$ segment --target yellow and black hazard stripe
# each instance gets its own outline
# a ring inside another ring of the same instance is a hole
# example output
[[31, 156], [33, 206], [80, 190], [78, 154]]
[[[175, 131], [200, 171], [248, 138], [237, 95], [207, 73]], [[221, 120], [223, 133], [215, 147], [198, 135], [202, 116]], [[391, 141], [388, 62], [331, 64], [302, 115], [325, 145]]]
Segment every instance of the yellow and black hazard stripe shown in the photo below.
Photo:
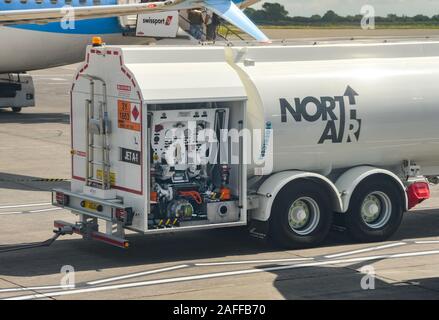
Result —
[[156, 225], [156, 228], [161, 228], [170, 227], [178, 225], [178, 218], [170, 219], [172, 218], [169, 218], [165, 219], [159, 219]]
[[0, 178], [0, 182], [61, 182], [70, 181], [70, 179], [58, 178], [35, 178], [11, 179], [4, 179]]
[[48, 182], [59, 182], [70, 181], [70, 179], [54, 178], [50, 179], [36, 179], [33, 181]]

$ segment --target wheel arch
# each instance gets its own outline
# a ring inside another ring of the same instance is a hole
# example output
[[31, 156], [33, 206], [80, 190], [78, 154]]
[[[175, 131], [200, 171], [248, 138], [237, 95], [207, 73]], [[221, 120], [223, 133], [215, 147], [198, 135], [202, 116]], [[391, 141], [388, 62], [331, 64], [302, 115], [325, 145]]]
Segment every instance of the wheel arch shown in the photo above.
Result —
[[322, 186], [328, 193], [331, 199], [331, 204], [334, 211], [342, 210], [342, 200], [337, 188], [332, 181], [331, 181], [326, 177], [316, 173], [300, 171], [286, 171], [282, 172], [279, 172], [272, 175], [265, 180], [259, 188], [257, 193], [260, 195], [259, 207], [253, 210], [252, 209], [251, 218], [260, 221], [268, 221], [270, 217], [274, 201], [279, 192], [287, 185], [295, 181], [302, 180], [311, 180]]
[[340, 176], [334, 184], [341, 193], [342, 207], [341, 205], [342, 210], [337, 212], [342, 213], [346, 213], [349, 207], [352, 195], [360, 184], [368, 179], [377, 178], [382, 177], [391, 181], [398, 187], [403, 204], [404, 211], [407, 211], [408, 205], [408, 200], [405, 187], [403, 183], [399, 177], [394, 173], [388, 170], [369, 166], [362, 166], [349, 169]]

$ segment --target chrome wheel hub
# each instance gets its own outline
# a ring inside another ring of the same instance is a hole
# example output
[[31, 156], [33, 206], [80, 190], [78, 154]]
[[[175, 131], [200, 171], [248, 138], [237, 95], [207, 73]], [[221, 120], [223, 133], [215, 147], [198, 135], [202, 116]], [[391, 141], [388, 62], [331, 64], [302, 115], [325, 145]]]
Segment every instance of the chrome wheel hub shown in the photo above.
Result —
[[307, 197], [301, 197], [292, 203], [289, 209], [288, 216], [288, 222], [291, 229], [296, 233], [300, 235], [307, 235], [314, 231], [317, 226], [320, 219], [320, 212], [319, 207], [315, 200], [311, 198]]
[[365, 197], [361, 205], [361, 217], [364, 223], [371, 228], [376, 229], [383, 227], [389, 220], [391, 216], [392, 209], [392, 205], [389, 197], [385, 193], [376, 191], [371, 193]]

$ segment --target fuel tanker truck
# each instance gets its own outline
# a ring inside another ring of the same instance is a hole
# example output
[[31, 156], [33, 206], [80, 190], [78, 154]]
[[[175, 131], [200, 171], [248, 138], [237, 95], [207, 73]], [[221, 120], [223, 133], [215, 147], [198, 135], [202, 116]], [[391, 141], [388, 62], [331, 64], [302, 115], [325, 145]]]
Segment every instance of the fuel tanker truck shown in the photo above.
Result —
[[155, 47], [91, 46], [87, 49], [86, 59], [77, 72], [71, 90], [71, 155], [72, 181], [70, 190], [57, 189], [52, 192], [52, 204], [71, 210], [77, 217], [75, 222], [55, 221], [55, 228], [68, 227], [85, 238], [99, 240], [125, 249], [129, 246], [129, 233], [153, 234], [244, 226], [254, 235], [267, 237], [279, 245], [288, 248], [315, 246], [323, 241], [334, 223], [342, 225], [350, 236], [364, 242], [382, 241], [393, 235], [399, 227], [404, 213], [430, 196], [428, 177], [439, 176], [439, 43], [432, 40], [380, 42], [339, 42], [304, 45]]

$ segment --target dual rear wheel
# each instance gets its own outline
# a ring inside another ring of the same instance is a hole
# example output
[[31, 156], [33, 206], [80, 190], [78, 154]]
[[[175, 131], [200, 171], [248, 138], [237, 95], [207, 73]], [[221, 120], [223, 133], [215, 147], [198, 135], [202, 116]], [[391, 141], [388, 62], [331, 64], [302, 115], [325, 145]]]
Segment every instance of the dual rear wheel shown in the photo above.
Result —
[[[331, 197], [321, 185], [311, 180], [298, 180], [287, 185], [276, 196], [272, 209], [270, 221], [270, 237], [276, 244], [286, 248], [299, 248], [315, 246], [321, 243], [327, 236], [331, 228], [333, 220], [333, 209], [331, 203]], [[343, 222], [349, 234], [358, 241], [367, 242], [383, 241], [395, 233], [401, 222], [403, 214], [403, 200], [400, 194], [399, 187], [391, 181], [383, 179], [367, 179], [358, 186], [352, 195], [348, 212], [343, 215]]]
[[313, 246], [322, 242], [328, 234], [332, 224], [332, 216], [331, 211], [330, 198], [318, 184], [312, 181], [305, 180], [301, 180], [289, 184], [282, 189], [275, 198], [271, 213], [270, 230], [270, 235], [273, 241], [278, 245], [289, 248], [293, 248]]
[[352, 195], [348, 212], [343, 216], [344, 220], [344, 224], [351, 237], [358, 241], [365, 242], [369, 242], [384, 241], [393, 235], [397, 230], [401, 223], [403, 217], [404, 207], [403, 203], [404, 199], [401, 195], [399, 188], [396, 184], [389, 180], [377, 179], [369, 179], [360, 184]]

